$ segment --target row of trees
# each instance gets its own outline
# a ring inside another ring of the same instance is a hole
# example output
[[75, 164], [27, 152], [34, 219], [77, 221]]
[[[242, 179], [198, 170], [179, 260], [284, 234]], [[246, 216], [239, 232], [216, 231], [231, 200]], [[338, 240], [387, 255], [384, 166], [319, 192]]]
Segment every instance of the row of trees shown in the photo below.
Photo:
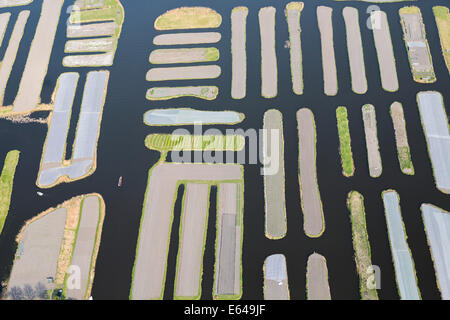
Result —
[[49, 299], [47, 289], [45, 285], [41, 283], [38, 283], [33, 287], [27, 283], [23, 288], [16, 286], [9, 289], [6, 295], [7, 298], [14, 300], [45, 300]]

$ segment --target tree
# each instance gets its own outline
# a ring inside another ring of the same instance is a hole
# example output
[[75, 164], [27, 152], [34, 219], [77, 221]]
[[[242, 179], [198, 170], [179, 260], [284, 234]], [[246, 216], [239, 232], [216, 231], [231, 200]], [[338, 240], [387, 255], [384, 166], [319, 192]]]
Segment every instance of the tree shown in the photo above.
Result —
[[16, 287], [12, 287], [9, 291], [8, 294], [11, 298], [13, 300], [24, 300], [24, 296], [23, 291], [20, 287], [14, 286]]
[[35, 291], [31, 285], [27, 284], [24, 287], [24, 294], [26, 299], [29, 300], [34, 300], [36, 297], [37, 296]]
[[38, 298], [44, 300], [48, 299], [48, 294], [46, 286], [40, 282], [35, 285], [35, 292]]

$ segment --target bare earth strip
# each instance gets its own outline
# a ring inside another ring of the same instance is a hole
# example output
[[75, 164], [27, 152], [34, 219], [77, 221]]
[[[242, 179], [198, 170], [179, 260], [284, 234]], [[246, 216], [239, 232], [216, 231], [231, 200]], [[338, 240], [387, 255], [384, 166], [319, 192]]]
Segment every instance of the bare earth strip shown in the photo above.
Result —
[[372, 11], [371, 16], [374, 38], [379, 64], [382, 86], [384, 90], [392, 92], [397, 91], [399, 87], [394, 54], [386, 13], [382, 11]]
[[263, 269], [264, 273], [264, 300], [289, 300], [290, 298], [288, 282], [288, 277], [286, 265], [286, 260], [284, 255], [280, 254], [275, 254], [266, 258], [265, 260]]
[[232, 60], [232, 82], [231, 95], [233, 99], [243, 99], [246, 95], [247, 65], [246, 42], [246, 21], [248, 13], [247, 7], [237, 7], [232, 10], [231, 19], [232, 36], [231, 38]]
[[155, 64], [168, 64], [189, 63], [204, 62], [213, 61], [217, 61], [219, 57], [219, 51], [215, 48], [182, 48], [178, 49], [159, 49], [152, 51], [149, 59], [150, 63]]
[[216, 65], [209, 65], [205, 66], [200, 66], [180, 67], [158, 68], [153, 68], [149, 70], [146, 76], [147, 81], [155, 81], [178, 80], [207, 79], [211, 79], [219, 77], [221, 73], [221, 68]]
[[437, 188], [444, 193], [450, 194], [450, 138], [448, 118], [446, 113], [442, 95], [439, 92], [431, 91], [419, 92], [417, 98], [423, 129], [426, 137], [427, 144]]
[[445, 211], [444, 210], [429, 204], [423, 204], [421, 207], [424, 224], [428, 242], [433, 260], [437, 278], [437, 282], [443, 300], [450, 300], [450, 256], [448, 253], [448, 249], [450, 246], [450, 213]]
[[218, 87], [214, 86], [188, 86], [184, 87], [155, 87], [151, 88], [147, 91], [146, 98], [149, 100], [167, 100], [175, 98], [184, 97], [194, 97], [207, 100], [214, 100], [217, 96], [219, 91]]
[[299, 141], [299, 180], [301, 197], [301, 201], [304, 221], [304, 230], [307, 236], [312, 237], [317, 237], [321, 236], [325, 229], [325, 223], [320, 194], [318, 186], [316, 168], [316, 131], [314, 117], [310, 109], [304, 108], [297, 112], [298, 131]]
[[362, 43], [360, 29], [359, 25], [358, 10], [351, 7], [345, 7], [343, 10], [343, 14], [345, 22], [346, 28], [348, 52], [349, 58], [352, 81], [352, 88], [355, 93], [362, 94], [367, 93], [367, 81], [364, 60]]
[[98, 242], [102, 227], [103, 217], [101, 207], [102, 200], [96, 195], [85, 197], [83, 200], [81, 212], [81, 216], [77, 232], [77, 236], [72, 258], [71, 265], [80, 269], [80, 288], [67, 288], [66, 293], [66, 297], [79, 300], [88, 299], [88, 290], [92, 283], [93, 272], [92, 267], [96, 259], [96, 255], [94, 255], [96, 243]]
[[[278, 164], [276, 172], [271, 172], [273, 163], [270, 163], [263, 167], [264, 177], [265, 211], [265, 234], [268, 239], [280, 239], [285, 236], [287, 229], [285, 195], [285, 181], [284, 158], [284, 148], [283, 121], [281, 112], [272, 108], [264, 114], [264, 130], [266, 130], [266, 135], [264, 141], [264, 149], [271, 158], [276, 160]], [[271, 140], [275, 137], [275, 141]]]
[[85, 55], [75, 55], [67, 56], [63, 58], [63, 66], [68, 67], [91, 67], [110, 66], [113, 64], [114, 58], [114, 52], [108, 52], [103, 54]]
[[292, 82], [293, 92], [298, 95], [303, 94], [303, 76], [302, 59], [301, 36], [300, 16], [303, 9], [303, 2], [291, 2], [286, 5], [286, 13], [289, 32], [290, 54], [290, 61]]
[[319, 254], [314, 253], [309, 256], [307, 264], [307, 300], [331, 300], [330, 288], [328, 281], [328, 271], [325, 257]]
[[100, 23], [96, 23], [80, 25], [76, 24], [71, 24], [67, 26], [67, 37], [70, 38], [91, 37], [106, 36], [110, 36], [115, 34], [117, 26], [117, 22], [104, 22]]
[[172, 223], [173, 207], [179, 181], [191, 182], [210, 181], [240, 180], [242, 176], [242, 167], [238, 165], [179, 164], [174, 163], [158, 163], [150, 170], [147, 190], [144, 204], [133, 272], [132, 286], [129, 298], [138, 300], [149, 299], [161, 299], [163, 294], [170, 232]]
[[114, 40], [111, 36], [107, 38], [84, 39], [74, 40], [70, 40], [66, 42], [65, 53], [71, 53], [92, 52], [108, 52], [112, 50], [114, 45]]
[[34, 1], [32, 0], [0, 0], [0, 8], [7, 7], [20, 6], [29, 4]]
[[395, 131], [395, 135], [398, 157], [399, 162], [401, 170], [404, 174], [410, 175], [414, 175], [414, 167], [411, 158], [410, 149], [408, 141], [405, 121], [402, 104], [398, 102], [394, 102], [391, 106], [391, 115]]
[[364, 197], [359, 193], [355, 191], [351, 191], [348, 196], [347, 202], [347, 206], [350, 212], [350, 216], [352, 229], [352, 236], [355, 260], [360, 282], [360, 289], [361, 299], [366, 300], [378, 300], [377, 290], [368, 286], [370, 277], [373, 273], [373, 270], [371, 256], [371, 249], [366, 224], [366, 217], [364, 203]]
[[230, 125], [240, 123], [246, 118], [242, 113], [231, 111], [203, 111], [187, 108], [179, 108], [177, 109], [152, 109], [144, 114], [144, 123], [150, 126], [169, 126], [202, 124], [206, 125], [219, 124], [226, 124]]
[[52, 116], [49, 130], [43, 153], [37, 184], [42, 188], [49, 188], [63, 181], [68, 182], [80, 179], [94, 172], [96, 165], [97, 143], [99, 136], [103, 111], [109, 76], [109, 72], [105, 71], [89, 72], [86, 82], [73, 150], [73, 156], [68, 166], [64, 161], [65, 147], [72, 106], [73, 96], [76, 84], [77, 74], [70, 73], [63, 75], [59, 82], [59, 86], [55, 101], [55, 112]]
[[377, 133], [377, 125], [376, 118], [375, 109], [373, 105], [365, 105], [362, 109], [366, 143], [369, 171], [371, 177], [376, 178], [380, 176], [382, 172], [382, 163], [380, 154], [379, 149], [379, 145]]
[[15, 61], [19, 47], [24, 31], [27, 22], [31, 11], [22, 11], [19, 15], [11, 35], [8, 46], [5, 53], [4, 57], [0, 65], [0, 105], [3, 105], [5, 89], [10, 76], [11, 71]]
[[317, 15], [318, 21], [321, 37], [322, 59], [323, 70], [324, 84], [324, 91], [326, 95], [332, 96], [336, 95], [338, 91], [337, 74], [335, 58], [334, 43], [333, 36], [332, 13], [333, 9], [329, 7], [319, 6], [317, 9]]
[[7, 12], [7, 13], [0, 14], [0, 47], [1, 47], [8, 24], [8, 23], [10, 19], [11, 13]]
[[389, 238], [394, 264], [397, 284], [401, 299], [406, 300], [420, 300], [420, 294], [417, 282], [415, 268], [410, 249], [406, 240], [407, 238], [406, 232], [403, 221], [400, 208], [400, 200], [398, 194], [393, 190], [387, 190], [382, 193]]
[[214, 299], [223, 299], [228, 300], [241, 298], [242, 292], [241, 250], [242, 246], [243, 202], [243, 183], [231, 183], [221, 182], [218, 187], [218, 206], [217, 221], [216, 244], [216, 257], [214, 283]]
[[32, 42], [17, 96], [14, 102], [13, 112], [25, 112], [32, 111], [40, 102], [40, 96], [45, 76], [46, 75], [58, 24], [61, 11], [64, 0], [44, 0], [43, 2], [41, 15], [36, 30], [35, 36]]
[[201, 295], [201, 286], [204, 245], [205, 247], [206, 230], [209, 210], [209, 192], [210, 188], [209, 184], [188, 183], [186, 186], [183, 202], [182, 220], [180, 230], [179, 244], [174, 299], [199, 299]]
[[217, 32], [200, 32], [196, 33], [182, 33], [164, 34], [155, 36], [153, 40], [153, 44], [158, 45], [186, 45], [193, 44], [214, 43], [219, 42], [221, 38], [221, 34]]
[[50, 212], [36, 221], [29, 223], [22, 232], [18, 240], [18, 248], [11, 273], [8, 285], [8, 291], [15, 287], [23, 288], [26, 284], [34, 287], [39, 283], [45, 286], [47, 290], [54, 289], [53, 283], [48, 283], [47, 277], [56, 277], [58, 260], [62, 243], [67, 210], [63, 207]]
[[259, 10], [259, 20], [261, 43], [261, 70], [262, 96], [266, 98], [274, 98], [277, 94], [277, 82], [278, 78], [277, 71], [277, 60], [275, 46], [275, 17], [276, 9], [273, 7], [266, 7]]

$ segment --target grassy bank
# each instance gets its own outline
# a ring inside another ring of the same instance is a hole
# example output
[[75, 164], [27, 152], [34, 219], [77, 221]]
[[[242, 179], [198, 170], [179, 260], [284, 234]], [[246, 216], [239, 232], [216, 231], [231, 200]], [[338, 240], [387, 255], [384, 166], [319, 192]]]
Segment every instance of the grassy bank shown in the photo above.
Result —
[[351, 191], [348, 196], [347, 202], [347, 206], [350, 212], [351, 223], [352, 227], [352, 235], [355, 258], [356, 265], [360, 280], [360, 292], [362, 300], [378, 300], [378, 295], [376, 289], [372, 289], [368, 287], [368, 284], [371, 279], [372, 273], [369, 271], [372, 266], [370, 244], [367, 231], [364, 202], [364, 197], [359, 193], [355, 191]]
[[14, 150], [8, 153], [5, 160], [1, 176], [0, 177], [0, 235], [3, 229], [4, 224], [8, 214], [13, 186], [13, 182], [16, 169], [19, 159], [20, 151]]
[[148, 149], [164, 152], [176, 150], [193, 151], [203, 151], [214, 150], [221, 151], [226, 150], [235, 151], [239, 151], [243, 149], [245, 145], [245, 140], [244, 136], [236, 135], [219, 135], [215, 136], [211, 135], [202, 135], [198, 136], [194, 135], [182, 135], [160, 134], [151, 134], [146, 137], [145, 144]]
[[351, 139], [350, 134], [346, 107], [337, 107], [336, 114], [338, 131], [340, 143], [340, 150], [341, 162], [343, 171], [343, 175], [347, 177], [353, 176], [354, 172], [354, 165], [352, 152], [351, 147]]

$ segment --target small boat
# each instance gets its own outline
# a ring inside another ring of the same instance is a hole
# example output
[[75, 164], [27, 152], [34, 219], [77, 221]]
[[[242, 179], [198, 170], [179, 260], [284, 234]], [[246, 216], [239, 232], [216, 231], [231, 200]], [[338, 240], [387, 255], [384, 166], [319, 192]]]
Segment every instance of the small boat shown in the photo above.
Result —
[[121, 175], [118, 182], [118, 187], [121, 187], [122, 185], [123, 178]]
[[42, 197], [43, 195], [43, 193], [41, 192], [37, 192], [37, 195]]

